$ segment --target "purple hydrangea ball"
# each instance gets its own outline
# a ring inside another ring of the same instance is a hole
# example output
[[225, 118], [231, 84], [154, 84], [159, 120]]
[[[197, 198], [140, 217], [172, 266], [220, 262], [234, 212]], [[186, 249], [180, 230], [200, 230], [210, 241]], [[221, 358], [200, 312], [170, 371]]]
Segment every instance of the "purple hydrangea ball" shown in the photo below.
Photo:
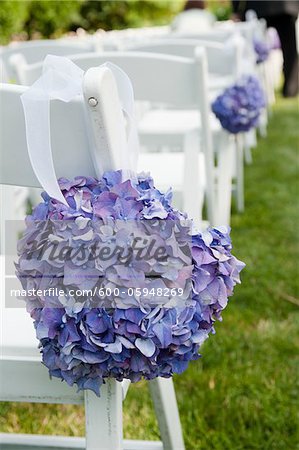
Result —
[[271, 27], [267, 29], [267, 39], [269, 43], [269, 50], [274, 50], [281, 49], [281, 44], [280, 39], [278, 33], [276, 29], [272, 27]]
[[259, 64], [267, 60], [268, 56], [269, 56], [269, 48], [268, 44], [264, 41], [259, 39], [254, 39], [254, 48], [256, 55], [256, 63]]
[[261, 111], [265, 106], [265, 97], [259, 81], [255, 76], [243, 76], [236, 84], [226, 89], [222, 94], [218, 96], [212, 104], [212, 110], [220, 122], [223, 128], [231, 133], [235, 134], [248, 131], [252, 128], [257, 127]]
[[[17, 275], [25, 290], [61, 287], [69, 287], [93, 289], [99, 281], [109, 288], [136, 281], [135, 287], [147, 282], [146, 273], [159, 274], [152, 282], [169, 289], [192, 286], [186, 304], [170, 306], [164, 305], [138, 304], [138, 298], [122, 298], [122, 303], [117, 304], [93, 305], [91, 297], [83, 301], [70, 294], [52, 296], [40, 295], [26, 297], [26, 306], [33, 320], [40, 346], [44, 365], [48, 368], [50, 375], [64, 380], [70, 385], [76, 384], [79, 390], [91, 389], [99, 396], [101, 384], [110, 376], [118, 380], [129, 379], [134, 383], [142, 378], [169, 377], [186, 369], [190, 361], [198, 359], [200, 346], [213, 330], [215, 321], [221, 319], [221, 312], [225, 307], [236, 283], [240, 282], [239, 274], [244, 265], [231, 254], [232, 248], [228, 228], [212, 228], [201, 234], [190, 235], [190, 260], [180, 249], [180, 243], [185, 241], [188, 233], [184, 223], [187, 216], [171, 207], [171, 192], [161, 193], [147, 174], [133, 175], [128, 180], [122, 171], [106, 172], [100, 180], [86, 177], [77, 177], [73, 180], [59, 179], [60, 187], [69, 207], [43, 193], [43, 200], [26, 219], [26, 230], [18, 245]], [[50, 242], [55, 242], [58, 250], [67, 244], [69, 248], [76, 250], [79, 243], [87, 245], [105, 241], [111, 242], [116, 235], [116, 243], [127, 241], [126, 227], [119, 226], [114, 237], [109, 231], [111, 223], [124, 224], [131, 220], [135, 227], [134, 232], [150, 225], [153, 234], [167, 243], [167, 264], [154, 260], [132, 261], [129, 265], [121, 266], [114, 260], [109, 260], [99, 266], [97, 259], [90, 259], [82, 254], [63, 262], [56, 258], [51, 259], [48, 254], [38, 258], [32, 258], [32, 242], [38, 243], [37, 252], [43, 244], [48, 250]], [[166, 225], [160, 228], [161, 220]]]

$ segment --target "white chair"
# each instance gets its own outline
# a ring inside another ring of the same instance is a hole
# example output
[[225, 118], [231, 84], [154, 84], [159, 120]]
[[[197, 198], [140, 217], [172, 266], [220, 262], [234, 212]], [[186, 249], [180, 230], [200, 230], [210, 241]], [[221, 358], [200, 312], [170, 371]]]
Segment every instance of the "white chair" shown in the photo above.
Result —
[[[159, 52], [167, 54], [173, 54], [190, 57], [194, 55], [195, 48], [199, 45], [204, 47], [207, 51], [208, 67], [209, 71], [208, 84], [211, 101], [227, 87], [234, 83], [238, 77], [248, 70], [251, 73], [256, 71], [256, 65], [251, 50], [252, 42], [248, 48], [246, 43], [249, 38], [245, 32], [246, 40], [240, 35], [229, 32], [218, 32], [213, 35], [210, 33], [200, 33], [200, 39], [196, 39], [196, 34], [190, 39], [188, 35], [173, 34], [174, 38], [155, 39], [150, 43], [146, 43], [142, 45], [136, 45], [131, 49], [141, 51]], [[235, 166], [236, 174], [236, 201], [237, 209], [240, 213], [244, 211], [244, 174], [243, 159], [248, 163], [252, 163], [251, 148], [256, 146], [256, 131], [253, 129], [238, 138], [235, 146], [236, 152], [236, 162]], [[216, 134], [217, 141], [226, 146], [226, 140], [218, 137], [220, 130], [212, 121], [213, 138]], [[260, 129], [261, 133], [265, 134], [266, 125], [264, 113]], [[226, 36], [224, 43], [218, 41]], [[244, 61], [248, 58], [247, 62], [244, 68]]]
[[[157, 186], [163, 189], [172, 185], [174, 190], [183, 192], [183, 209], [194, 219], [200, 222], [201, 217], [203, 190], [203, 179], [199, 175], [202, 171], [203, 163], [206, 180], [206, 192], [209, 223], [217, 223], [214, 189], [214, 164], [209, 119], [209, 109], [206, 85], [207, 72], [206, 61], [204, 52], [198, 53], [197, 58], [192, 59], [139, 52], [107, 52], [98, 54], [73, 55], [69, 56], [82, 70], [100, 64], [108, 60], [120, 66], [129, 76], [133, 83], [136, 101], [149, 102], [153, 104], [165, 104], [177, 109], [195, 109], [202, 122], [202, 132], [199, 133], [198, 123], [191, 122], [188, 135], [177, 129], [177, 124], [174, 117], [169, 129], [155, 132], [158, 145], [166, 145], [172, 137], [178, 142], [176, 134], [179, 134], [184, 152], [176, 155], [174, 152], [161, 154], [157, 153], [141, 153], [139, 160], [139, 170], [150, 170], [155, 178]], [[37, 63], [30, 66], [22, 66], [22, 76], [26, 84], [32, 84], [41, 74], [41, 64]], [[202, 141], [201, 143], [205, 161], [199, 151], [199, 137]], [[144, 131], [142, 137], [145, 143], [147, 137]]]
[[22, 83], [18, 76], [18, 66], [24, 62], [28, 64], [32, 64], [43, 60], [47, 54], [53, 54], [59, 56], [64, 56], [69, 54], [82, 53], [92, 51], [94, 47], [93, 42], [83, 41], [79, 40], [75, 41], [70, 41], [58, 39], [54, 40], [39, 40], [27, 41], [23, 43], [12, 44], [9, 46], [3, 47], [0, 53], [0, 67], [2, 67], [3, 75], [0, 79], [3, 82], [13, 82], [21, 84]]
[[[148, 43], [141, 46], [134, 46], [132, 50], [169, 54], [186, 57], [193, 58], [196, 52], [197, 47], [202, 46], [206, 49], [208, 68], [207, 86], [209, 90], [209, 97], [211, 101], [227, 87], [233, 84], [240, 75], [242, 62], [243, 44], [242, 40], [233, 39], [224, 43], [194, 39], [165, 39], [156, 39], [150, 44]], [[219, 203], [217, 213], [217, 223], [222, 222], [229, 223], [231, 202], [228, 199], [227, 191], [229, 188], [227, 185], [231, 180], [232, 175], [225, 178], [221, 172], [226, 171], [228, 175], [233, 173], [236, 169], [236, 175], [237, 183], [236, 188], [237, 206], [239, 211], [244, 210], [244, 184], [243, 167], [240, 163], [232, 162], [232, 168], [228, 169], [228, 157], [226, 147], [230, 146], [234, 147], [234, 156], [237, 162], [241, 153], [242, 155], [242, 147], [234, 145], [234, 139], [222, 128], [211, 111], [209, 119], [210, 119], [213, 142], [213, 148], [216, 154], [219, 155], [219, 161], [217, 175], [214, 180], [216, 184], [215, 189]], [[181, 138], [178, 134], [180, 129], [182, 136], [190, 130], [190, 123], [198, 123], [196, 115], [196, 111], [186, 111], [176, 112], [172, 111], [161, 113], [157, 111], [146, 114], [139, 127], [141, 135], [144, 133], [150, 137], [154, 137], [157, 127], [161, 127], [160, 122], [167, 130], [167, 122], [170, 122], [172, 117], [176, 114], [177, 126], [177, 139]], [[221, 197], [225, 191], [226, 203]], [[226, 185], [221, 185], [220, 180], [225, 181]], [[225, 160], [222, 156], [226, 154]]]
[[[120, 383], [112, 379], [103, 386], [100, 399], [93, 392], [76, 393], [75, 389], [55, 379], [49, 380], [47, 370], [40, 362], [32, 321], [24, 308], [9, 308], [9, 299], [4, 290], [4, 283], [1, 282], [1, 320], [0, 401], [9, 401], [85, 404], [86, 438], [80, 438], [28, 435], [0, 434], [0, 446], [2, 450], [28, 448], [32, 449], [45, 448], [59, 448], [97, 450], [161, 450], [165, 449], [178, 450], [184, 449], [180, 423], [172, 380], [158, 379], [149, 382], [163, 442], [124, 441], [122, 435], [122, 401], [125, 397], [129, 382]], [[90, 69], [85, 75], [83, 83], [84, 99], [79, 97], [66, 104], [58, 101], [51, 101], [51, 137], [53, 154], [57, 175], [71, 178], [77, 175], [100, 176], [99, 171], [93, 161], [102, 160], [104, 170], [119, 168], [119, 153], [120, 135], [125, 131], [121, 129], [123, 118], [115, 82], [109, 70], [105, 68]], [[1, 162], [0, 183], [36, 187], [40, 186], [31, 167], [27, 151], [24, 119], [20, 96], [26, 88], [13, 85], [2, 85], [0, 89], [0, 102], [6, 107], [0, 109], [1, 143]], [[1, 258], [1, 273], [8, 287], [16, 280], [4, 270], [4, 262]], [[97, 105], [88, 101], [91, 97], [98, 100]]]

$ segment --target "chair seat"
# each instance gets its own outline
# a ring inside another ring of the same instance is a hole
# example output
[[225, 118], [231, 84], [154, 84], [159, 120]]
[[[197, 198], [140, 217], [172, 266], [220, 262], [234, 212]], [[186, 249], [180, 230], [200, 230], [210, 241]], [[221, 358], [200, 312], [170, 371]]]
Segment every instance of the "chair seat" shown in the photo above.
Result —
[[6, 358], [13, 358], [18, 357], [18, 360], [29, 357], [34, 357], [41, 359], [38, 348], [38, 341], [35, 335], [35, 330], [33, 325], [33, 321], [24, 307], [17, 308], [15, 307], [8, 307], [5, 301], [5, 283], [3, 282], [4, 278], [4, 256], [0, 255], [1, 277], [0, 308], [0, 323], [1, 327], [0, 340], [0, 356]]
[[[199, 113], [195, 110], [152, 110], [144, 114], [138, 125], [138, 130], [140, 134], [150, 134], [175, 135], [180, 135], [195, 131], [197, 131], [201, 126]], [[210, 118], [211, 122], [212, 132], [219, 132], [221, 129], [220, 121], [211, 113]]]
[[[150, 172], [155, 182], [156, 187], [164, 190], [171, 187], [175, 190], [182, 190], [184, 179], [184, 153], [180, 152], [148, 152], [139, 154], [138, 171], [143, 171]], [[204, 190], [205, 185], [204, 154], [199, 152], [198, 155], [199, 179], [199, 185]]]

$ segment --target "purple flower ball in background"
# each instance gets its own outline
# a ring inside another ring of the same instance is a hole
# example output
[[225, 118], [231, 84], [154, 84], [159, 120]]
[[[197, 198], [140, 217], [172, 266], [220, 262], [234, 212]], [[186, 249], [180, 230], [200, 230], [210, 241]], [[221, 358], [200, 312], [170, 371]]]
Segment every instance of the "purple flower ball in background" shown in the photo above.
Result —
[[266, 106], [265, 97], [259, 81], [256, 77], [250, 75], [248, 76], [244, 76], [234, 85], [228, 88], [220, 95], [216, 98], [212, 104], [212, 110], [221, 123], [222, 127], [231, 133], [235, 134], [248, 131], [258, 125], [261, 110]]
[[257, 64], [259, 64], [267, 60], [267, 59], [269, 55], [269, 47], [267, 43], [263, 40], [257, 39], [255, 37], [254, 42], [254, 48], [256, 55], [256, 60]]
[[274, 50], [281, 49], [281, 44], [280, 39], [278, 33], [276, 29], [272, 27], [268, 27], [270, 28], [267, 28], [267, 39], [269, 43], [269, 48], [270, 50]]
[[[137, 280], [136, 287], [147, 281], [145, 275], [148, 271], [160, 275], [152, 281], [158, 286], [168, 288], [185, 287], [189, 281], [191, 287], [188, 304], [172, 306], [140, 304], [138, 298], [123, 298], [121, 303], [113, 306], [105, 305], [100, 307], [81, 301], [73, 294], [46, 296], [26, 297], [26, 306], [33, 320], [41, 350], [43, 363], [49, 370], [50, 375], [64, 380], [70, 385], [76, 384], [79, 390], [91, 389], [99, 396], [101, 384], [110, 376], [120, 381], [125, 378], [135, 382], [142, 378], [169, 377], [186, 369], [190, 361], [198, 359], [200, 346], [213, 330], [215, 321], [221, 319], [221, 312], [225, 307], [236, 283], [240, 282], [239, 273], [245, 265], [230, 254], [232, 248], [228, 228], [212, 228], [200, 234], [190, 235], [190, 261], [186, 260], [178, 245], [186, 238], [186, 228], [183, 224], [187, 216], [171, 207], [171, 192], [162, 193], [154, 187], [153, 179], [145, 174], [133, 175], [127, 180], [122, 171], [106, 172], [101, 179], [77, 177], [73, 180], [60, 179], [59, 184], [69, 207], [43, 193], [43, 200], [26, 219], [26, 230], [18, 245], [19, 260], [16, 266], [18, 276], [24, 289], [42, 289], [59, 286], [92, 289], [101, 279], [105, 287], [118, 287], [120, 281], [130, 283]], [[163, 237], [167, 242], [168, 263], [163, 265], [155, 260], [133, 261], [127, 266], [120, 266], [113, 260], [100, 267], [97, 260], [90, 260], [83, 255], [64, 262], [46, 257], [32, 258], [32, 242], [48, 245], [55, 240], [59, 251], [65, 245], [74, 250], [82, 242], [91, 246], [100, 241], [110, 242], [115, 239], [114, 245], [127, 242], [128, 236], [121, 224], [113, 237], [110, 228], [111, 223], [125, 224], [129, 220], [133, 220], [135, 233], [149, 224], [154, 228], [161, 219], [166, 226], [150, 232], [158, 239]]]

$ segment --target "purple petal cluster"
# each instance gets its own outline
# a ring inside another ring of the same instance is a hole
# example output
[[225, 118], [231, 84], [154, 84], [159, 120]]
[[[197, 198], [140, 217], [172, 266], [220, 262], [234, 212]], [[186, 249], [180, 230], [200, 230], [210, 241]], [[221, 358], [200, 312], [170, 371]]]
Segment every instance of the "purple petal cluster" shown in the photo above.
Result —
[[267, 29], [267, 39], [269, 43], [269, 48], [270, 50], [274, 50], [281, 49], [281, 44], [279, 36], [277, 30], [274, 28], [271, 27]]
[[267, 60], [270, 50], [268, 44], [263, 40], [255, 38], [254, 41], [254, 48], [256, 55], [256, 63], [259, 64]]
[[234, 85], [226, 89], [222, 94], [218, 96], [212, 104], [212, 110], [221, 123], [222, 127], [231, 133], [235, 134], [248, 131], [258, 125], [259, 118], [261, 110], [265, 107], [265, 96], [259, 81], [256, 77], [249, 75], [251, 76], [244, 76]]
[[[221, 319], [221, 312], [225, 307], [235, 285], [240, 282], [239, 274], [244, 265], [231, 254], [232, 248], [228, 228], [212, 228], [201, 234], [192, 235], [190, 240], [191, 264], [181, 264], [182, 258], [175, 243], [185, 239], [186, 229], [178, 226], [177, 241], [169, 240], [169, 259], [166, 268], [155, 267], [165, 285], [171, 287], [184, 286], [191, 281], [190, 302], [180, 306], [152, 306], [145, 304], [129, 304], [122, 307], [90, 307], [71, 296], [51, 298], [46, 296], [26, 297], [27, 308], [33, 319], [42, 354], [43, 363], [49, 370], [50, 375], [64, 380], [70, 385], [76, 384], [79, 389], [91, 389], [98, 395], [105, 378], [112, 377], [120, 381], [125, 378], [135, 382], [142, 378], [169, 377], [186, 369], [189, 361], [199, 359], [199, 347], [213, 330], [215, 321]], [[155, 188], [152, 178], [145, 174], [132, 175], [129, 181], [121, 171], [105, 173], [101, 180], [77, 176], [74, 180], [60, 179], [60, 186], [69, 207], [42, 193], [43, 200], [26, 219], [26, 231], [18, 246], [19, 260], [17, 266], [17, 274], [25, 290], [34, 287], [41, 289], [56, 285], [61, 279], [63, 284], [84, 287], [92, 286], [103, 276], [102, 269], [83, 261], [73, 261], [67, 265], [56, 261], [49, 263], [48, 259], [30, 259], [30, 244], [33, 240], [47, 243], [55, 237], [59, 242], [68, 240], [74, 247], [78, 241], [97, 238], [96, 226], [106, 224], [113, 220], [122, 220], [124, 224], [129, 218], [146, 224], [157, 219], [167, 219], [171, 221], [183, 221], [187, 216], [171, 207], [171, 192], [164, 194]], [[136, 263], [131, 269], [135, 280], [143, 280], [148, 267]], [[104, 273], [104, 279], [110, 278], [110, 282], [117, 284], [110, 271], [114, 269], [110, 267]], [[167, 228], [158, 231], [168, 239]], [[100, 235], [109, 237], [108, 227]], [[84, 273], [93, 274], [90, 280]], [[120, 233], [118, 239], [124, 239]], [[121, 276], [127, 278], [123, 271]]]

